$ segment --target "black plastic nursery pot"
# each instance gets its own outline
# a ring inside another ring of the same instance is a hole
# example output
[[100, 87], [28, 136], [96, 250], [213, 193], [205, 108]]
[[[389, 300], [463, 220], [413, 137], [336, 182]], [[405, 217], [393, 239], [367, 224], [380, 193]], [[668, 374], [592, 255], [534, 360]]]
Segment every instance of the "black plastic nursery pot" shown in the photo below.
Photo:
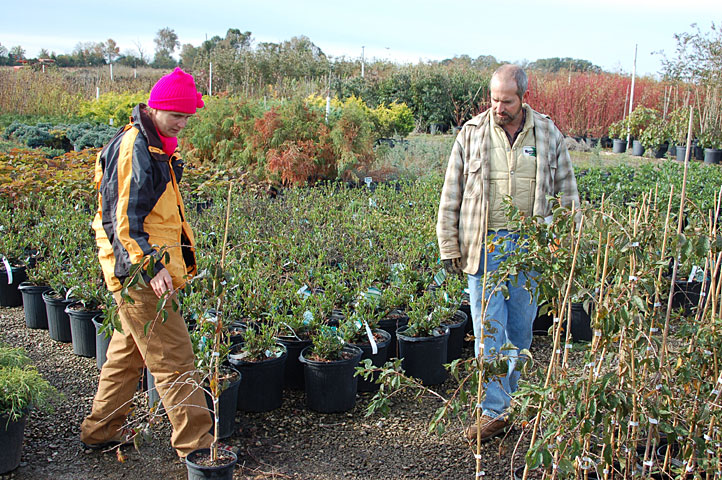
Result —
[[20, 284], [27, 280], [26, 267], [23, 265], [11, 266], [9, 273], [3, 263], [0, 261], [0, 307], [15, 307], [22, 306], [22, 296], [19, 289]]
[[41, 285], [37, 285], [27, 282], [22, 282], [18, 288], [21, 292], [22, 298], [25, 321], [27, 328], [36, 329], [48, 329], [48, 322], [45, 304], [42, 294], [50, 290], [50, 286]]
[[423, 337], [412, 337], [405, 334], [409, 327], [405, 326], [397, 331], [397, 335], [399, 342], [399, 353], [402, 360], [402, 367], [407, 374], [420, 380], [424, 386], [442, 384], [448, 378], [448, 372], [443, 366], [447, 359], [447, 345], [450, 332], [448, 327], [443, 326], [436, 328], [433, 336]]
[[232, 349], [229, 358], [229, 363], [241, 373], [243, 379], [239, 386], [236, 408], [243, 411], [252, 412], [267, 412], [281, 407], [283, 399], [284, 374], [288, 355], [285, 346], [279, 343], [283, 348], [283, 353], [279, 356], [270, 358], [255, 362], [235, 358], [236, 353], [243, 348], [243, 344], [239, 344]]
[[67, 306], [65, 312], [70, 316], [71, 335], [74, 354], [86, 357], [96, 357], [96, 337], [95, 328], [92, 321], [94, 317], [102, 313], [100, 310], [85, 310], [82, 303], [77, 302]]
[[676, 154], [675, 159], [680, 162], [684, 162], [685, 161], [686, 153], [686, 146], [681, 146], [677, 145], [676, 147], [675, 154]]
[[379, 322], [379, 328], [388, 332], [391, 336], [391, 340], [388, 351], [388, 359], [399, 357], [398, 342], [396, 334], [397, 330], [408, 325], [408, 317], [402, 310], [393, 310], [382, 319]]
[[206, 479], [227, 480], [232, 480], [233, 476], [234, 468], [237, 462], [237, 456], [232, 452], [221, 450], [218, 451], [219, 460], [216, 465], [208, 465], [206, 461], [210, 459], [210, 448], [205, 448], [192, 451], [186, 458], [186, 465], [188, 473], [188, 480], [202, 480]]
[[27, 414], [15, 421], [8, 422], [8, 417], [5, 415], [0, 415], [0, 447], [0, 474], [4, 474], [10, 472], [18, 467], [21, 460], [25, 426], [27, 417]]
[[101, 370], [103, 365], [107, 359], [107, 352], [111, 337], [106, 336], [105, 333], [101, 332], [100, 330], [102, 326], [102, 316], [98, 315], [92, 319], [96, 334], [95, 340], [96, 358], [96, 363], [98, 370]]
[[348, 344], [343, 347], [341, 360], [325, 361], [314, 360], [308, 357], [311, 353], [312, 346], [310, 345], [301, 352], [300, 359], [304, 366], [306, 404], [309, 409], [323, 413], [332, 413], [350, 411], [355, 405], [356, 399], [358, 378], [354, 375], [362, 354], [361, 348]]
[[654, 157], [658, 159], [662, 158], [666, 155], [668, 148], [668, 143], [664, 143], [662, 144], [657, 146], [652, 149], [652, 153]]
[[465, 327], [468, 322], [467, 314], [460, 310], [457, 310], [454, 314], [444, 325], [448, 327], [450, 331], [447, 344], [447, 358], [446, 363], [450, 363], [456, 359], [461, 358], [465, 333]]
[[[672, 302], [673, 311], [682, 308], [685, 316], [693, 315], [698, 309], [700, 301], [702, 282], [695, 280], [676, 280]], [[709, 279], [706, 283], [706, 288], [709, 289]]]
[[71, 299], [66, 299], [58, 295], [54, 291], [50, 290], [43, 293], [42, 297], [45, 304], [49, 335], [53, 340], [69, 344], [72, 340], [69, 315], [65, 311], [66, 307], [76, 301]]
[[306, 347], [311, 344], [311, 339], [306, 339], [300, 340], [295, 338], [285, 337], [278, 337], [277, 341], [286, 347], [288, 357], [287, 358], [284, 371], [284, 388], [299, 390], [303, 390], [305, 385], [303, 364], [299, 360], [300, 352]]
[[[391, 341], [391, 336], [386, 330], [378, 329], [373, 332], [376, 338], [377, 350], [376, 354], [373, 353], [371, 343], [353, 344], [362, 350], [362, 354], [360, 361], [367, 359], [371, 360], [373, 366], [378, 367], [382, 367], [388, 358], [388, 352]], [[374, 392], [378, 390], [380, 386], [374, 381], [378, 376], [375, 372], [369, 380], [358, 376], [357, 391], [362, 392]]]
[[718, 149], [710, 149], [704, 148], [704, 162], [708, 164], [718, 164], [722, 162], [722, 150]]
[[473, 324], [471, 312], [470, 302], [470, 298], [469, 294], [465, 292], [462, 297], [462, 301], [459, 307], [459, 310], [465, 313], [467, 316], [468, 321], [467, 322], [464, 329], [466, 334], [471, 334], [473, 337]]
[[624, 153], [626, 150], [626, 140], [618, 139], [613, 139], [613, 153]]
[[[232, 368], [233, 373], [238, 375], [235, 379], [230, 382], [226, 389], [222, 391], [218, 399], [218, 406], [219, 428], [218, 438], [222, 439], [227, 438], [233, 435], [235, 428], [235, 415], [237, 408], [237, 402], [239, 387], [242, 380], [242, 375], [234, 368]], [[213, 412], [213, 401], [211, 396], [205, 391], [205, 395], [208, 408]], [[214, 427], [211, 427], [210, 433], [214, 434]]]
[[532, 329], [534, 335], [544, 336], [549, 334], [549, 330], [553, 324], [553, 317], [552, 313], [548, 311], [548, 312], [544, 314], [540, 314], [540, 310], [541, 309], [537, 308], [537, 314], [533, 322]]
[[632, 155], [637, 156], [643, 156], [645, 151], [645, 147], [643, 146], [639, 140], [633, 140], [632, 149]]
[[591, 318], [589, 313], [585, 311], [583, 303], [574, 302], [571, 307], [571, 317], [570, 328], [573, 341], [578, 342], [590, 342], [592, 338]]

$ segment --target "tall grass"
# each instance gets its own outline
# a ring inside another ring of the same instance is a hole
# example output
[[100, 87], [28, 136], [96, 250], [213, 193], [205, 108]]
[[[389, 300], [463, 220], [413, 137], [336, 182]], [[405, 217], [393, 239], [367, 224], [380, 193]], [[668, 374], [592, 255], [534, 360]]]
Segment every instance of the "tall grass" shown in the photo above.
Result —
[[150, 91], [152, 85], [167, 71], [148, 69], [140, 69], [136, 71], [129, 67], [115, 66], [111, 82], [109, 67], [103, 67], [72, 69], [60, 69], [48, 66], [45, 71], [26, 68], [15, 70], [11, 68], [0, 68], [0, 112], [4, 114], [50, 116], [72, 116], [77, 112], [79, 101], [94, 99], [97, 93]]

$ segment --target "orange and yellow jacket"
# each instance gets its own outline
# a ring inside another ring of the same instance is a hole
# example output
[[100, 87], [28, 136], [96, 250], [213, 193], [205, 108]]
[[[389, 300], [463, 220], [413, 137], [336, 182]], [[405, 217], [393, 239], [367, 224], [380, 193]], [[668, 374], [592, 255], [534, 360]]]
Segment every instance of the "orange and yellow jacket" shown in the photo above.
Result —
[[[95, 181], [98, 192], [98, 209], [93, 224], [99, 251], [98, 255], [109, 290], [113, 292], [121, 290], [123, 281], [129, 276], [132, 265], [143, 262], [146, 256], [153, 255], [156, 261], [154, 269], [156, 273], [165, 267], [173, 279], [174, 288], [181, 287], [188, 275], [194, 275], [196, 271], [193, 233], [185, 218], [184, 208], [178, 185], [182, 175], [183, 163], [176, 152], [170, 157], [163, 152], [161, 140], [151, 119], [145, 111], [145, 105], [141, 104], [134, 108], [130, 123], [117, 132], [113, 139], [98, 154], [95, 167]], [[164, 257], [158, 253], [163, 248], [170, 256], [170, 262], [163, 262]]]

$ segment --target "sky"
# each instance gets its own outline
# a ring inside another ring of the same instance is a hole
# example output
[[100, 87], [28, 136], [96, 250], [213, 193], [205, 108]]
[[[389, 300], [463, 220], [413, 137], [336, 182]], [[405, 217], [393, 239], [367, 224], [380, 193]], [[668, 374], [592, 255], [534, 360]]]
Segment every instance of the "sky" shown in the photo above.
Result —
[[722, 0], [544, 0], [488, 1], [368, 0], [364, 2], [305, 0], [272, 0], [136, 1], [112, 2], [104, 0], [78, 1], [0, 0], [0, 44], [8, 49], [20, 45], [28, 58], [36, 57], [42, 48], [57, 54], [70, 53], [79, 42], [103, 42], [112, 37], [122, 52], [138, 52], [139, 45], [147, 57], [152, 58], [155, 48], [153, 40], [160, 29], [168, 27], [176, 33], [181, 44], [199, 45], [206, 39], [217, 35], [223, 38], [229, 28], [250, 31], [255, 42], [280, 42], [304, 34], [327, 55], [350, 59], [373, 58], [403, 63], [415, 63], [467, 55], [473, 59], [481, 55], [493, 55], [498, 61], [521, 62], [553, 57], [568, 57], [587, 60], [607, 71], [632, 73], [636, 46], [637, 50], [636, 74], [641, 75], [658, 75], [661, 69], [662, 51], [669, 59], [674, 57], [676, 45], [674, 34], [694, 31], [690, 24], [696, 23], [703, 32], [709, 32], [712, 22], [722, 26]]

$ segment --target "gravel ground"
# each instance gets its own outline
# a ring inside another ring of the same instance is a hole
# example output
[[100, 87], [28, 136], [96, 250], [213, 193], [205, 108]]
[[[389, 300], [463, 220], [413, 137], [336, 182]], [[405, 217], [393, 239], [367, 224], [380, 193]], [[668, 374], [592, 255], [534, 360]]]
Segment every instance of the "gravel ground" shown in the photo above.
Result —
[[[461, 424], [441, 436], [427, 434], [428, 422], [439, 405], [438, 400], [427, 398], [416, 400], [410, 395], [398, 397], [388, 417], [364, 417], [365, 408], [371, 398], [369, 394], [359, 394], [356, 406], [351, 412], [340, 414], [319, 414], [305, 408], [303, 392], [285, 391], [283, 407], [272, 412], [257, 414], [237, 413], [235, 434], [225, 442], [239, 448], [239, 460], [234, 479], [409, 479], [414, 478], [451, 479], [474, 478], [475, 464], [473, 452], [463, 437]], [[73, 355], [72, 345], [51, 340], [47, 330], [26, 329], [22, 308], [0, 308], [0, 341], [11, 345], [24, 347], [41, 372], [64, 396], [53, 415], [32, 411], [27, 422], [21, 466], [10, 474], [0, 475], [0, 479], [145, 479], [187, 479], [186, 466], [179, 461], [170, 445], [170, 426], [166, 418], [154, 428], [152, 440], [143, 444], [139, 451], [129, 448], [124, 450], [128, 459], [122, 464], [113, 453], [86, 452], [81, 449], [78, 437], [80, 423], [89, 412], [97, 386], [98, 372], [94, 359]], [[509, 479], [512, 454], [519, 439], [519, 429], [514, 429], [506, 438], [493, 440], [482, 447], [482, 463], [487, 479]], [[550, 348], [549, 337], [535, 337], [532, 353], [541, 358]], [[442, 392], [453, 387], [450, 382], [437, 389]], [[468, 343], [463, 354], [470, 355]], [[514, 463], [520, 466], [519, 453]]]

